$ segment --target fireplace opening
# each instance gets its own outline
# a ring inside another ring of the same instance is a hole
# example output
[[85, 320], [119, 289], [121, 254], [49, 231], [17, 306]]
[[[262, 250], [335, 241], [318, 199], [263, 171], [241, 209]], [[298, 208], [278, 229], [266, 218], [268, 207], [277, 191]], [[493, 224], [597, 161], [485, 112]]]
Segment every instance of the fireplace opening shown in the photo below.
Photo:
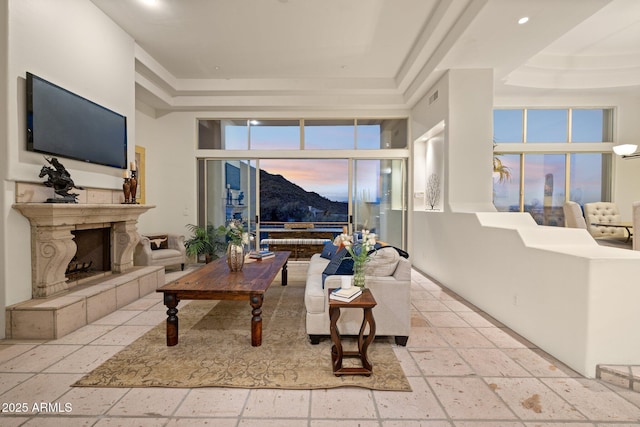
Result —
[[76, 254], [67, 267], [65, 275], [69, 282], [78, 282], [91, 277], [111, 271], [111, 228], [95, 228], [97, 229], [76, 230], [71, 232], [74, 238], [77, 248]]

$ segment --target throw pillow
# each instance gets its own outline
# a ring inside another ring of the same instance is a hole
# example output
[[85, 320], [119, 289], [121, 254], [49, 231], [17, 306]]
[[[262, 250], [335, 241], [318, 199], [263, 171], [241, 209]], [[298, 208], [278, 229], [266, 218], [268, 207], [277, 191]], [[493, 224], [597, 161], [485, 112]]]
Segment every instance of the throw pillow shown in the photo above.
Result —
[[342, 248], [332, 257], [330, 262], [326, 267], [322, 274], [322, 286], [324, 290], [324, 280], [330, 275], [353, 275], [353, 260], [350, 258], [348, 258], [349, 254], [346, 248]]
[[369, 254], [369, 259], [365, 264], [365, 274], [368, 276], [384, 277], [393, 275], [397, 267], [401, 255], [391, 246], [387, 246], [379, 249], [370, 255]]
[[339, 248], [339, 247], [335, 245], [331, 242], [329, 242], [325, 244], [323, 249], [320, 255], [320, 257], [331, 260], [333, 256], [334, 255], [338, 252]]

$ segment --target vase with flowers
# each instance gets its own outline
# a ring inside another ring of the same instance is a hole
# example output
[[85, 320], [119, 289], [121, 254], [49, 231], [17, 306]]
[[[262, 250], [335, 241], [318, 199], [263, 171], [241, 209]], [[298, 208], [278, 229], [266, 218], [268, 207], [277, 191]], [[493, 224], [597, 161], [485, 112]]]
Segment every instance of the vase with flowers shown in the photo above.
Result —
[[334, 243], [337, 246], [343, 246], [349, 254], [348, 257], [353, 260], [353, 267], [354, 285], [363, 288], [365, 287], [365, 265], [369, 258], [370, 252], [375, 249], [376, 241], [376, 237], [375, 233], [370, 233], [369, 230], [362, 230], [361, 235], [357, 240], [354, 236], [346, 233], [341, 234], [335, 238]]
[[245, 251], [244, 245], [249, 245], [249, 234], [244, 229], [243, 221], [239, 219], [232, 219], [226, 223], [226, 238], [228, 242], [226, 257], [228, 266], [231, 271], [241, 271], [244, 265]]

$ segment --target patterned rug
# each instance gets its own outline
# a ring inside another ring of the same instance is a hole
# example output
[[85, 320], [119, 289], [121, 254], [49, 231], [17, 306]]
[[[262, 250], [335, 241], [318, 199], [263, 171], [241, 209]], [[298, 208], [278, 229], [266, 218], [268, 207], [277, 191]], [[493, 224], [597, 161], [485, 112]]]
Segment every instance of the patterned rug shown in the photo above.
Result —
[[[319, 389], [341, 387], [359, 387], [377, 390], [412, 391], [391, 346], [392, 338], [378, 337], [369, 348], [368, 356], [373, 365], [372, 376], [334, 376], [331, 369], [330, 340], [325, 338], [317, 345], [310, 345], [305, 331], [304, 284], [294, 284], [284, 287], [278, 284], [270, 287], [265, 296], [263, 308], [263, 338], [261, 347], [252, 347], [250, 343], [250, 324], [251, 310], [248, 301], [192, 301], [187, 305], [179, 304], [179, 344], [173, 347], [166, 347], [166, 328], [163, 322], [78, 381], [72, 386], [99, 387], [177, 387], [181, 388], [220, 387], [294, 389]], [[356, 348], [355, 339], [346, 337], [344, 347]], [[344, 363], [354, 361], [349, 357]]]

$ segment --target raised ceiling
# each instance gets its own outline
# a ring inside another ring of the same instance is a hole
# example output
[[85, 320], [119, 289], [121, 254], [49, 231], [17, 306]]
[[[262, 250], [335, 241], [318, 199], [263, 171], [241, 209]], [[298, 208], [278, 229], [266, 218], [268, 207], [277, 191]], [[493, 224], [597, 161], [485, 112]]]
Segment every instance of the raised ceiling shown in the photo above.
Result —
[[[136, 98], [158, 110], [202, 110], [355, 109], [407, 110], [418, 101], [448, 68], [494, 68], [496, 93], [517, 89], [598, 90], [604, 87], [622, 87], [636, 91], [640, 84], [640, 1], [631, 0], [154, 0], [91, 0], [136, 40]], [[517, 21], [522, 15], [531, 18], [527, 24], [518, 26]]]

